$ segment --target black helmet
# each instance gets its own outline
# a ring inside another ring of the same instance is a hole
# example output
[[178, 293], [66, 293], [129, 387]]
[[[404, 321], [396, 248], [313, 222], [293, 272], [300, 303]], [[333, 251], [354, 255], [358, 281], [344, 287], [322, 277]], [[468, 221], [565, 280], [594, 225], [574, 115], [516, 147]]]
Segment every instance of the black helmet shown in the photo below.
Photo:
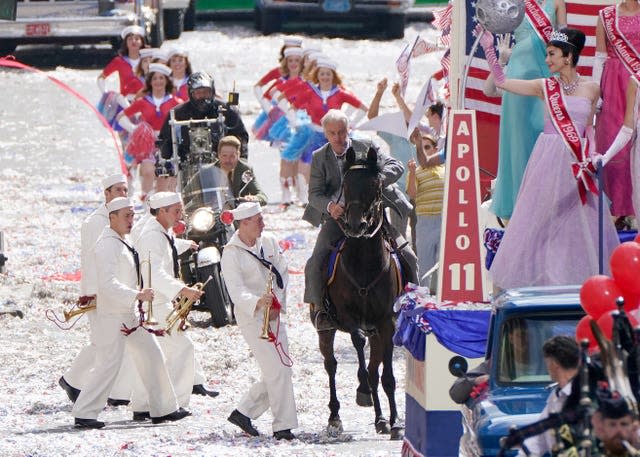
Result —
[[[213, 79], [211, 76], [204, 72], [195, 72], [190, 75], [187, 83], [189, 100], [192, 106], [197, 110], [204, 113], [213, 105], [213, 101], [215, 94], [215, 87]], [[212, 97], [198, 100], [194, 99], [193, 92], [200, 88], [211, 88], [211, 96]]]

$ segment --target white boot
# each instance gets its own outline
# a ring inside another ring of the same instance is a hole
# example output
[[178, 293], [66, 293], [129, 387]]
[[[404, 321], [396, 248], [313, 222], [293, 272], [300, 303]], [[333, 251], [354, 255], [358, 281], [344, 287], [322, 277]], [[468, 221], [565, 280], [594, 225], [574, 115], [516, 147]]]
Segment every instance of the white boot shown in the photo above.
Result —
[[281, 205], [288, 206], [291, 200], [291, 191], [288, 182], [287, 178], [285, 178], [281, 177], [280, 180], [281, 184], [282, 194]]
[[297, 176], [296, 189], [297, 197], [299, 201], [302, 206], [306, 206], [308, 203], [308, 186], [305, 178], [303, 174], [299, 173]]

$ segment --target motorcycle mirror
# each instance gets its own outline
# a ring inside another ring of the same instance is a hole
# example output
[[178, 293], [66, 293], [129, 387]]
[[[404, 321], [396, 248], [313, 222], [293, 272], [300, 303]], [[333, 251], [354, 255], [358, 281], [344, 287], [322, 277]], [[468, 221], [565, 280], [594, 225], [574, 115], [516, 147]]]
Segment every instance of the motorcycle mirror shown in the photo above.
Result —
[[253, 172], [252, 174], [251, 170], [247, 170], [245, 171], [244, 171], [241, 177], [241, 179], [244, 184], [248, 184], [250, 182], [254, 179]]
[[465, 375], [468, 369], [468, 365], [467, 360], [463, 357], [459, 356], [455, 356], [450, 359], [448, 366], [449, 371], [453, 376], [457, 377], [461, 377]]
[[233, 213], [230, 212], [232, 211], [226, 210], [221, 213], [220, 217], [220, 221], [226, 225], [230, 225], [233, 223], [234, 219]]

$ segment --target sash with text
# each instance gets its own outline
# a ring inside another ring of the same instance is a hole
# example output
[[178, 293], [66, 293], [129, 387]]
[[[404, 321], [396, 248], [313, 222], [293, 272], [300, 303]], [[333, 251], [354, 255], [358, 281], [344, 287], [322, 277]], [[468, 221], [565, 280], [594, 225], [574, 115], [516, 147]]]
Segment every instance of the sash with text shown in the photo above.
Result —
[[548, 16], [540, 4], [539, 4], [534, 0], [525, 0], [525, 14], [530, 24], [542, 42], [546, 44], [550, 41], [553, 30], [553, 26]]
[[618, 27], [617, 14], [617, 6], [613, 5], [600, 10], [600, 17], [606, 34], [609, 41], [613, 46], [620, 60], [633, 77], [640, 83], [640, 50], [636, 50], [633, 46], [621, 32]]

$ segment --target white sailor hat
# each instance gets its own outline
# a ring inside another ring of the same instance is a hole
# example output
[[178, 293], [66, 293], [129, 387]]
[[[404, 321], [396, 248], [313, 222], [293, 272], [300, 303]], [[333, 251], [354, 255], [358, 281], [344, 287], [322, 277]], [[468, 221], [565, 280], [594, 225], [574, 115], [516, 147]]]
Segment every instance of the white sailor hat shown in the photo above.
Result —
[[303, 52], [302, 48], [298, 47], [290, 47], [286, 49], [285, 49], [283, 54], [285, 58], [291, 56], [303, 56]]
[[157, 209], [173, 205], [181, 202], [180, 194], [173, 192], [159, 192], [152, 195], [149, 199], [149, 205], [151, 209]]
[[262, 210], [260, 204], [256, 202], [244, 202], [239, 205], [234, 209], [230, 211], [233, 214], [234, 220], [240, 220], [252, 217], [253, 216], [262, 213]]
[[297, 37], [285, 37], [283, 41], [285, 46], [289, 46], [300, 47], [302, 44], [302, 39]]
[[167, 58], [170, 59], [175, 55], [187, 57], [189, 56], [188, 51], [182, 48], [170, 48], [167, 54]]
[[316, 46], [311, 46], [313, 47], [305, 47], [303, 51], [303, 54], [306, 56], [315, 53], [321, 53], [321, 48]]
[[108, 203], [106, 205], [109, 213], [116, 211], [123, 208], [133, 208], [134, 204], [132, 200], [128, 198], [124, 197], [117, 197], [112, 200]]
[[105, 190], [117, 183], [127, 183], [127, 177], [123, 174], [119, 173], [121, 174], [114, 174], [109, 176], [105, 178], [101, 181], [103, 189]]
[[322, 60], [326, 60], [329, 58], [326, 56], [321, 52], [312, 52], [312, 53], [308, 55], [308, 60], [312, 61], [316, 61], [320, 59]]
[[121, 34], [121, 38], [124, 40], [130, 34], [136, 34], [142, 37], [145, 37], [146, 33], [144, 28], [138, 25], [132, 25], [127, 27], [126, 27], [122, 30]]
[[166, 49], [163, 49], [157, 48], [154, 52], [152, 57], [155, 59], [159, 59], [165, 61], [165, 62], [169, 60], [168, 58], [168, 54]]
[[316, 67], [319, 68], [327, 68], [332, 70], [335, 71], [337, 67], [336, 63], [328, 59], [324, 58], [318, 58], [316, 61]]
[[149, 73], [152, 73], [157, 72], [162, 74], [168, 77], [171, 75], [171, 71], [172, 71], [169, 67], [163, 64], [159, 63], [150, 63], [149, 66]]
[[146, 58], [153, 57], [154, 53], [159, 49], [156, 48], [143, 48], [139, 50], [140, 58]]

